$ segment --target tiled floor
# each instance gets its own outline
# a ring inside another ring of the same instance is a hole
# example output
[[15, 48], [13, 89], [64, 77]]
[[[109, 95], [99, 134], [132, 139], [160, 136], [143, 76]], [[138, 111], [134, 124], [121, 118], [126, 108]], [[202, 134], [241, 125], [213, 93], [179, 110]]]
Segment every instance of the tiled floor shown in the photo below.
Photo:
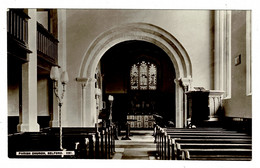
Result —
[[116, 140], [116, 151], [113, 157], [113, 159], [124, 159], [143, 160], [156, 160], [156, 146], [154, 142], [153, 131], [149, 130], [131, 130], [132, 137], [131, 135], [130, 138], [132, 140], [121, 140], [122, 136], [119, 136], [119, 140]]

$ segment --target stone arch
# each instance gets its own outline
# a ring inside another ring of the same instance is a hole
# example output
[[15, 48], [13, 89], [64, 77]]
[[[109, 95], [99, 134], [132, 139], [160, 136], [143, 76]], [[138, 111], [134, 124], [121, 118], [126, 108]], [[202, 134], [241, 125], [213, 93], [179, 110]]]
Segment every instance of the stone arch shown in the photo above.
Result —
[[88, 97], [82, 96], [82, 104], [85, 104], [82, 110], [83, 117], [87, 119], [81, 124], [84, 126], [94, 125], [96, 119], [91, 120], [86, 117], [95, 117], [95, 114], [91, 114], [95, 111], [95, 105], [94, 80], [93, 82], [96, 67], [101, 58], [105, 53], [108, 50], [115, 45], [122, 42], [132, 40], [137, 40], [149, 42], [161, 48], [168, 55], [172, 62], [175, 69], [176, 75], [176, 127], [182, 127], [185, 125], [184, 116], [185, 107], [183, 99], [184, 93], [184, 89], [188, 85], [190, 86], [192, 74], [192, 67], [190, 59], [187, 52], [178, 40], [172, 35], [166, 31], [159, 27], [151, 24], [143, 23], [130, 23], [113, 28], [103, 33], [94, 40], [89, 47], [84, 55], [79, 71], [78, 81], [83, 81], [85, 82], [82, 95], [88, 95]]

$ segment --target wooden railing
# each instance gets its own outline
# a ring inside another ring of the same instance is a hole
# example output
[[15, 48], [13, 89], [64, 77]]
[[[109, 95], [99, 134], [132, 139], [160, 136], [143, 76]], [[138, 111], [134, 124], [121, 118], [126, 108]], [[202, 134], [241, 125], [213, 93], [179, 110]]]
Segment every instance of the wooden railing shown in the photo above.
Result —
[[39, 23], [37, 23], [37, 46], [38, 56], [41, 56], [45, 58], [51, 62], [55, 64], [56, 62], [57, 64], [58, 54], [58, 43], [59, 41], [46, 29]]
[[21, 45], [25, 47], [27, 46], [28, 40], [28, 19], [31, 18], [20, 9], [10, 9], [7, 13], [7, 30], [8, 36], [9, 36], [16, 40]]

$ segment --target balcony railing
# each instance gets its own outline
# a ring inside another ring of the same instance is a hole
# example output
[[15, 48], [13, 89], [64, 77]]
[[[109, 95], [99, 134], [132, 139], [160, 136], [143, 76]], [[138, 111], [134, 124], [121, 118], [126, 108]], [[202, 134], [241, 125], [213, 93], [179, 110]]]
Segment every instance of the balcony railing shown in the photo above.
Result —
[[10, 37], [15, 40], [21, 45], [26, 48], [28, 41], [28, 19], [31, 18], [20, 9], [10, 9], [7, 13], [7, 32]]
[[39, 23], [37, 23], [37, 46], [38, 56], [40, 56], [52, 63], [55, 64], [57, 63], [58, 55], [58, 43], [59, 41], [46, 29]]

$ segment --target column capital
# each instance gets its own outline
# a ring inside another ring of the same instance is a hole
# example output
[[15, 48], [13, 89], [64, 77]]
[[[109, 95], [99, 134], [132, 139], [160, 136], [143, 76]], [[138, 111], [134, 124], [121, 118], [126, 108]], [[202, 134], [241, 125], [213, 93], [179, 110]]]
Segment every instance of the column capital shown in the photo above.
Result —
[[83, 78], [79, 77], [75, 79], [77, 80], [76, 81], [81, 83], [81, 84], [83, 88], [89, 83], [96, 82], [96, 79], [94, 78]]
[[180, 84], [178, 85], [185, 87], [191, 85], [192, 82], [192, 78], [191, 77], [183, 78], [182, 77], [174, 80], [176, 84]]
[[183, 87], [184, 86], [190, 86], [192, 81], [192, 78], [188, 77], [189, 78], [181, 78], [180, 81]]

